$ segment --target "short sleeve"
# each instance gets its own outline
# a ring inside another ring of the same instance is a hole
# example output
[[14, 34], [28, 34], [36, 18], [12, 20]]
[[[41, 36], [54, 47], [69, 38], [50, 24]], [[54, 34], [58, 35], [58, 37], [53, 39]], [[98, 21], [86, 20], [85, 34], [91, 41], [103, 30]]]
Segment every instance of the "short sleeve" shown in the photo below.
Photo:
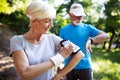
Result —
[[52, 37], [56, 45], [57, 44], [58, 45], [62, 39], [61, 37], [60, 39], [60, 37], [53, 34], [52, 33]]
[[11, 56], [11, 54], [15, 51], [19, 50], [23, 50], [22, 42], [20, 38], [21, 37], [15, 36], [13, 36], [10, 40], [10, 51], [9, 55]]
[[60, 41], [62, 41], [62, 37], [61, 39], [60, 37], [53, 34], [50, 35], [53, 37], [51, 37], [55, 46], [55, 51], [59, 50], [58, 49], [58, 45], [60, 44]]
[[100, 31], [100, 30], [91, 25], [89, 25], [90, 31], [90, 35], [91, 37], [95, 37]]

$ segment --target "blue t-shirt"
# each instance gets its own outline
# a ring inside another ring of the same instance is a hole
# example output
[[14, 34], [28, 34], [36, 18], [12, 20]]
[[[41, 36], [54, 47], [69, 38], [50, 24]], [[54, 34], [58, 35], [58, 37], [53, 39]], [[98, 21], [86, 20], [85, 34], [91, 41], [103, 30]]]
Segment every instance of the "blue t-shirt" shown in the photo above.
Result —
[[[72, 42], [80, 47], [82, 51], [85, 55], [85, 56], [77, 65], [74, 69], [82, 69], [91, 68], [91, 58], [90, 53], [89, 51], [86, 55], [85, 50], [86, 43], [89, 38], [90, 37], [94, 37], [98, 34], [100, 30], [97, 29], [91, 25], [82, 23], [76, 26], [71, 25], [73, 24], [68, 24], [68, 25], [63, 27], [63, 28], [60, 29], [60, 37], [62, 37], [64, 39], [68, 39]], [[65, 66], [69, 61], [71, 56], [69, 56], [65, 61]]]

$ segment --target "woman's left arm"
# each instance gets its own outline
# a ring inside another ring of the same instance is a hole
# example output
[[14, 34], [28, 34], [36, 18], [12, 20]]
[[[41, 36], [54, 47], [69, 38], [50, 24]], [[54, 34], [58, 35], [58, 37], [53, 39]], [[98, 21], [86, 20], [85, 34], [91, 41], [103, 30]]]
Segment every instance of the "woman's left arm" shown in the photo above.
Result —
[[65, 67], [64, 65], [64, 68], [59, 71], [52, 79], [53, 80], [61, 80], [62, 76], [63, 77], [73, 69], [84, 56], [84, 54], [80, 51], [77, 53], [70, 56], [72, 56], [69, 62]]

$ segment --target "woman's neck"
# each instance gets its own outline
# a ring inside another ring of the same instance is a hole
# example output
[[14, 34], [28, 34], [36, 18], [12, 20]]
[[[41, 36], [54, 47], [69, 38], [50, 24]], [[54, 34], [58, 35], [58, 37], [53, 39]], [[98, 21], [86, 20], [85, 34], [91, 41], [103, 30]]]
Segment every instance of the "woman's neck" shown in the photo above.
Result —
[[42, 39], [40, 38], [42, 38], [42, 34], [40, 35], [39, 33], [39, 35], [35, 33], [31, 32], [33, 31], [28, 31], [28, 32], [24, 34], [24, 38], [29, 42], [33, 44], [39, 44], [40, 43]]

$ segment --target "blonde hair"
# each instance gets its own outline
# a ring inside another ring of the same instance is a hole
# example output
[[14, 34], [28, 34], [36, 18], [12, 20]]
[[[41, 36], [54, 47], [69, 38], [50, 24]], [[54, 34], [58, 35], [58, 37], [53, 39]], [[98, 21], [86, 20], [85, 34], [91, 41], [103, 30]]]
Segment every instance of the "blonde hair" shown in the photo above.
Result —
[[35, 19], [39, 19], [42, 20], [40, 19], [51, 18], [55, 18], [56, 16], [56, 10], [51, 6], [49, 4], [44, 2], [40, 0], [41, 1], [35, 1], [30, 4], [27, 8], [26, 10], [26, 14], [29, 18], [33, 20]]

